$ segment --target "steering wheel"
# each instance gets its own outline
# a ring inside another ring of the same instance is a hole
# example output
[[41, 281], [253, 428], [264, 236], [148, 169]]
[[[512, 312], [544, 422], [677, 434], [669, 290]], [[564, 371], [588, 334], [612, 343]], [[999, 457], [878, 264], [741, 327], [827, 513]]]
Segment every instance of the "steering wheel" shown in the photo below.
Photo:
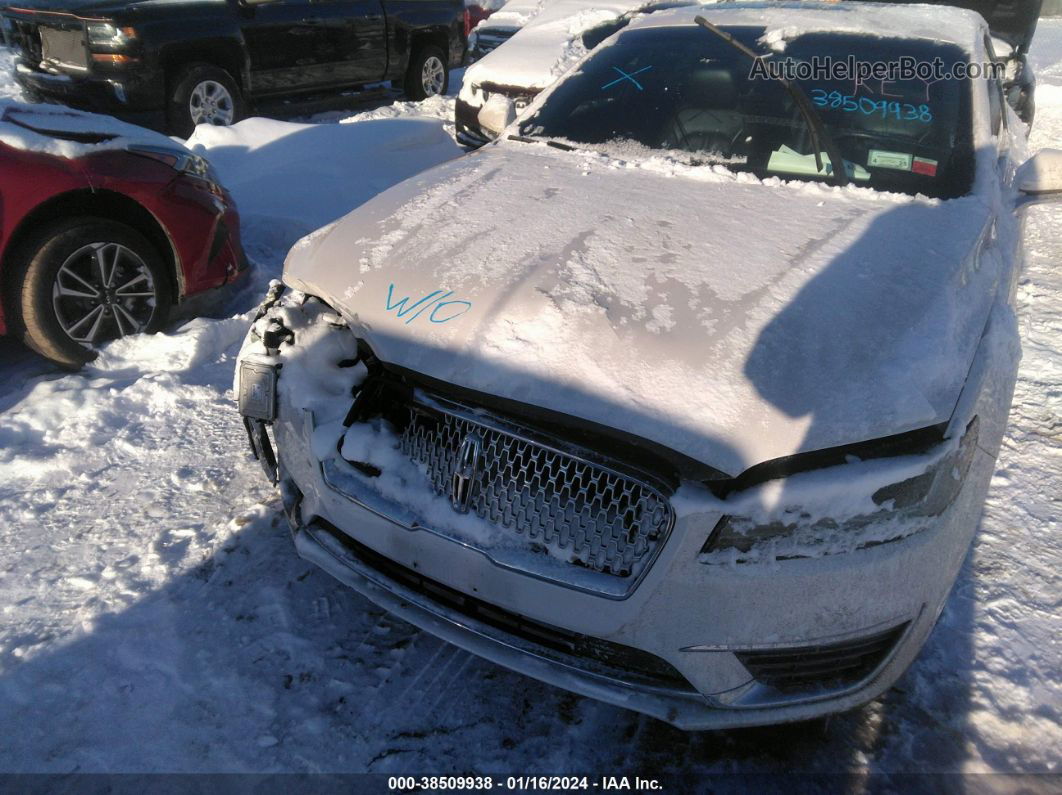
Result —
[[[715, 152], [727, 157], [732, 157], [736, 145], [742, 134], [743, 130], [739, 130], [732, 136], [721, 130], [700, 130], [690, 134], [681, 121], [681, 111], [674, 116], [672, 129], [665, 138], [663, 143], [671, 148], [692, 152]], [[673, 135], [677, 130], [678, 136]]]

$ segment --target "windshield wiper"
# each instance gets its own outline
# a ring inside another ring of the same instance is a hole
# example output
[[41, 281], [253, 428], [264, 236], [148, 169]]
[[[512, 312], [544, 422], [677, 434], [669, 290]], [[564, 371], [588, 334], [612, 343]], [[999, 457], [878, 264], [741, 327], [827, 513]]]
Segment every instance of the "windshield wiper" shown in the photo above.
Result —
[[575, 151], [576, 147], [555, 140], [544, 138], [536, 138], [511, 134], [507, 136], [508, 140], [525, 143], [544, 143], [548, 146], [566, 151]]
[[[843, 187], [849, 183], [844, 160], [824, 125], [821, 118], [815, 111], [805, 92], [796, 84], [779, 74], [775, 79], [781, 82], [792, 98], [808, 126], [812, 139], [816, 167], [820, 174], [823, 170], [821, 151], [825, 151], [830, 160], [830, 164], [838, 185]], [[698, 24], [755, 61], [762, 61], [764, 56], [707, 20], [703, 16], [697, 15], [694, 21]], [[769, 70], [762, 70], [769, 74]]]

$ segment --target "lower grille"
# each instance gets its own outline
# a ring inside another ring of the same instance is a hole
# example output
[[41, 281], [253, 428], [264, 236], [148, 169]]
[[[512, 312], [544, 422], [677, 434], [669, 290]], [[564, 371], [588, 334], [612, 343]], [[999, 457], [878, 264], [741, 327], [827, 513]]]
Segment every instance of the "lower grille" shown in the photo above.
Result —
[[525, 642], [534, 653], [589, 672], [629, 681], [633, 679], [651, 685], [684, 692], [696, 692], [690, 683], [667, 661], [648, 652], [538, 622], [466, 595], [403, 566], [358, 542], [322, 519], [316, 518], [314, 523], [343, 545], [347, 551], [365, 565], [404, 587], [450, 609]]
[[841, 643], [759, 651], [736, 652], [736, 656], [758, 682], [785, 692], [850, 685], [860, 682], [868, 676], [882, 663], [906, 628], [905, 623], [886, 632]]
[[547, 444], [521, 436], [517, 430], [487, 424], [481, 415], [432, 406], [431, 411], [414, 405], [402, 436], [402, 451], [425, 469], [435, 493], [449, 496], [456, 509], [470, 511], [486, 521], [509, 530], [566, 561], [594, 571], [623, 578], [638, 575], [651, 560], [673, 523], [674, 515], [669, 501], [661, 492], [646, 483]]

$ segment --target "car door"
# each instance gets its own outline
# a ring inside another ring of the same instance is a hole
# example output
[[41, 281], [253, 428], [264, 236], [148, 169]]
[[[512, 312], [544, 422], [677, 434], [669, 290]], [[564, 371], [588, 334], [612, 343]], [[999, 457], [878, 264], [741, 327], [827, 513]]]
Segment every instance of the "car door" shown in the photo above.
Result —
[[349, 85], [375, 82], [383, 79], [387, 64], [386, 22], [382, 0], [311, 0], [315, 22], [320, 27], [322, 82], [332, 85]]
[[326, 32], [316, 19], [316, 4], [306, 0], [273, 0], [269, 2], [242, 3], [241, 26], [250, 62], [250, 85], [252, 94], [259, 96], [290, 93], [313, 88], [321, 82], [321, 63], [333, 55], [328, 49]]

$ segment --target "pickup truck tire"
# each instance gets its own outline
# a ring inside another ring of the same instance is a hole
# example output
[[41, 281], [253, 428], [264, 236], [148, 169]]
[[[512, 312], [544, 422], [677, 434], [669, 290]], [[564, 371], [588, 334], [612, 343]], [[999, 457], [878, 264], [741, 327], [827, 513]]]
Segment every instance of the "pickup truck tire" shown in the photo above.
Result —
[[243, 110], [242, 97], [236, 82], [227, 71], [211, 64], [195, 62], [176, 71], [170, 83], [171, 91], [167, 117], [169, 132], [185, 138], [191, 135], [196, 125], [202, 123], [226, 126], [233, 124], [241, 118]]
[[419, 101], [432, 96], [445, 94], [448, 89], [449, 73], [446, 56], [441, 49], [433, 45], [424, 45], [413, 52], [406, 75], [404, 89], [407, 97], [412, 100]]
[[130, 334], [157, 331], [167, 319], [172, 299], [170, 272], [156, 250], [139, 232], [124, 224], [97, 217], [73, 217], [46, 224], [21, 244], [13, 259], [14, 329], [25, 344], [66, 369], [76, 369], [95, 358], [97, 347], [105, 341]]

